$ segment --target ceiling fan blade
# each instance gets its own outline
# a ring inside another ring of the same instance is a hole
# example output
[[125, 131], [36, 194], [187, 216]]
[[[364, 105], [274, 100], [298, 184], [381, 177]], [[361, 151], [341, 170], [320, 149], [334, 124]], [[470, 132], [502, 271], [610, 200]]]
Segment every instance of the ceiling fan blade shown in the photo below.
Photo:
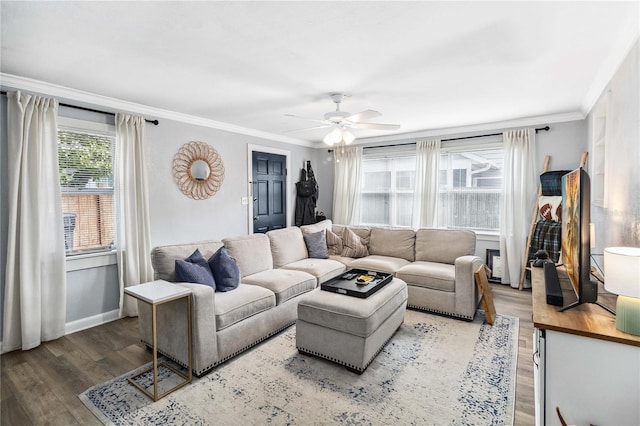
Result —
[[349, 127], [364, 129], [387, 130], [396, 130], [400, 129], [400, 125], [396, 124], [369, 123], [354, 123]]
[[299, 116], [291, 114], [284, 114], [285, 116], [294, 118], [299, 119], [301, 119], [318, 123], [327, 124], [328, 124], [326, 120], [321, 120], [313, 118]]
[[363, 120], [365, 120], [381, 116], [382, 115], [380, 112], [373, 110], [365, 110], [347, 117], [346, 120], [353, 122], [357, 122]]
[[285, 133], [289, 133], [306, 131], [320, 129], [333, 127], [329, 124], [325, 124], [325, 125], [311, 127], [298, 129], [290, 130], [285, 132]]

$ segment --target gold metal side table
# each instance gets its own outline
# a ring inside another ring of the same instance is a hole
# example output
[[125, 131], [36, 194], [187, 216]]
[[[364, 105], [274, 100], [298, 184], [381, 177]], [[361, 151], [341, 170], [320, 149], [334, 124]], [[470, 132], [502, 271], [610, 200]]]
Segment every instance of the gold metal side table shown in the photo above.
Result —
[[[184, 386], [192, 381], [192, 329], [191, 306], [191, 290], [165, 281], [160, 280], [124, 288], [125, 293], [139, 300], [147, 303], [151, 305], [152, 313], [152, 341], [153, 363], [152, 367], [128, 379], [137, 388], [154, 401], [156, 401], [170, 393]], [[157, 347], [157, 307], [156, 306], [185, 297], [187, 305], [188, 361], [188, 372], [186, 375], [164, 362], [158, 364]], [[185, 380], [172, 388], [159, 395], [158, 392], [158, 367], [162, 365]], [[152, 394], [135, 380], [138, 377], [153, 371], [153, 380], [154, 392]]]

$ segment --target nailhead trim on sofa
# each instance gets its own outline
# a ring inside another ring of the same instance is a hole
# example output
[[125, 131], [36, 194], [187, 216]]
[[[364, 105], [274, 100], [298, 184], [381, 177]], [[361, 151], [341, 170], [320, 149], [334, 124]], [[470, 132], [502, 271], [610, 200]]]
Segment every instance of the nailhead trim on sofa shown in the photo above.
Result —
[[[362, 374], [370, 364], [391, 339], [395, 333], [395, 331], [380, 347], [371, 357], [365, 364], [363, 367], [358, 367], [351, 364], [327, 355], [298, 346], [297, 347], [298, 350], [304, 353], [316, 356], [333, 362], [344, 366], [352, 370], [355, 370], [358, 374]], [[398, 328], [403, 324], [401, 323]]]
[[407, 308], [409, 308], [426, 312], [429, 312], [439, 314], [450, 317], [454, 317], [471, 321], [473, 320], [473, 317], [459, 314], [453, 313], [447, 311], [443, 311], [427, 308], [420, 306], [415, 305], [407, 304]]
[[[295, 320], [294, 322], [289, 323], [281, 328], [259, 339], [222, 359], [198, 371], [195, 371], [194, 374], [197, 377], [201, 377], [210, 371], [215, 367], [245, 351], [267, 339], [281, 332], [286, 329], [295, 324]], [[185, 368], [187, 368], [186, 364], [167, 354], [160, 350], [158, 350], [158, 354], [159, 353], [177, 363]], [[152, 345], [144, 341], [142, 341], [149, 349]]]

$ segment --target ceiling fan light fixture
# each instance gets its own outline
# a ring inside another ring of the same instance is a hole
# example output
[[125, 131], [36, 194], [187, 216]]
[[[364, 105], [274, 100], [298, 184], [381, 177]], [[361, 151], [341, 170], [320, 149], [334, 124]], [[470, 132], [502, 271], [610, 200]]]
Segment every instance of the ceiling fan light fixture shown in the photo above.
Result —
[[374, 123], [362, 121], [378, 117], [382, 114], [374, 110], [365, 110], [355, 114], [350, 113], [345, 111], [341, 111], [340, 105], [345, 96], [352, 96], [344, 93], [331, 93], [330, 95], [336, 106], [335, 111], [326, 113], [323, 120], [296, 116], [291, 114], [285, 114], [288, 116], [307, 120], [321, 124], [310, 128], [296, 130], [296, 131], [307, 130], [313, 130], [323, 128], [331, 128], [328, 134], [326, 134], [322, 141], [329, 146], [333, 146], [338, 144], [345, 145], [353, 143], [356, 138], [353, 133], [348, 130], [349, 128], [376, 130], [398, 130], [401, 125], [393, 124]]
[[342, 134], [341, 129], [337, 128], [335, 128], [325, 136], [323, 140], [326, 145], [332, 146], [339, 143], [342, 139]]
[[349, 145], [350, 144], [355, 140], [355, 136], [350, 132], [347, 130], [343, 129], [342, 132], [342, 140], [343, 140], [345, 144]]

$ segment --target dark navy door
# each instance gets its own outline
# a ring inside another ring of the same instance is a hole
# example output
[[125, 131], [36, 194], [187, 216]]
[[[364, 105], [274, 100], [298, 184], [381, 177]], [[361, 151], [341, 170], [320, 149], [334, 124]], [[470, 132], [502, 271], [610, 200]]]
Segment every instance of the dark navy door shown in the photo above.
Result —
[[268, 153], [253, 151], [252, 158], [253, 214], [253, 233], [264, 233], [270, 230], [283, 228], [286, 227], [286, 178], [287, 174], [286, 165], [286, 156], [277, 154]]

